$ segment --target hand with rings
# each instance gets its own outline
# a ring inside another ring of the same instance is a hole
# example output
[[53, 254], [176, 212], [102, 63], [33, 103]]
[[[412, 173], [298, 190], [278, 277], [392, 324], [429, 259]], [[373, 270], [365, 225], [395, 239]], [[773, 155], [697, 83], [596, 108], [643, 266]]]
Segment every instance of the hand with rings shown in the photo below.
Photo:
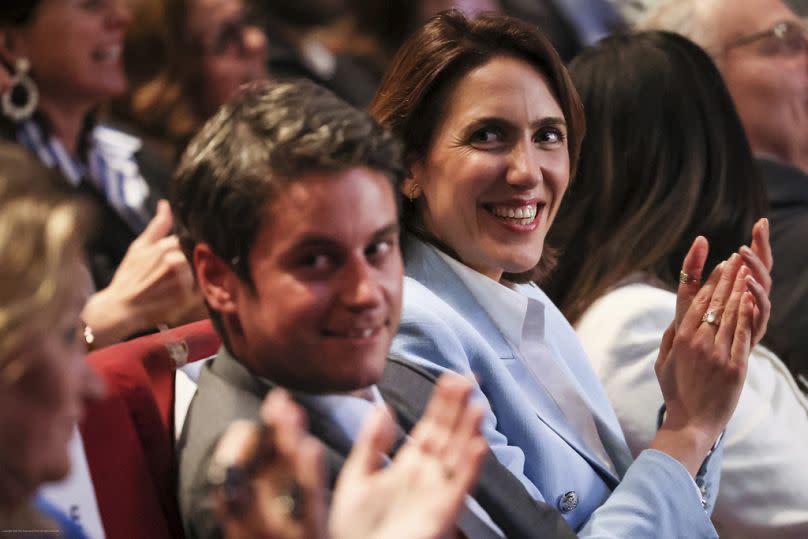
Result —
[[[753, 327], [753, 346], [758, 344], [765, 334], [770, 316], [771, 304], [769, 297], [772, 285], [771, 271], [773, 266], [773, 259], [769, 235], [769, 223], [767, 218], [761, 218], [753, 225], [751, 246], [742, 246], [738, 252], [743, 259], [743, 263], [749, 270], [749, 274], [746, 278], [748, 289], [754, 298]], [[681, 269], [679, 276], [679, 285], [685, 285], [685, 301], [680, 302], [677, 306], [677, 320], [680, 320], [686, 309], [700, 287], [701, 268], [697, 266]], [[709, 323], [718, 323], [720, 319], [717, 312], [709, 320], [706, 312], [702, 321]], [[680, 286], [680, 295], [682, 290]]]
[[752, 344], [754, 310], [756, 298], [749, 281], [750, 271], [737, 253], [718, 266], [702, 286], [697, 285], [707, 257], [708, 247], [707, 240], [700, 236], [694, 242], [684, 261], [682, 272], [697, 279], [693, 282], [680, 278], [675, 319], [664, 334], [655, 369], [667, 408], [666, 417], [651, 446], [680, 460], [694, 476], [735, 409], [745, 379], [748, 357]]
[[212, 492], [216, 513], [223, 530], [223, 536], [229, 539], [267, 538], [276, 539], [324, 539], [328, 537], [326, 526], [327, 512], [322, 459], [323, 449], [320, 443], [305, 431], [305, 412], [284, 391], [276, 388], [265, 399], [261, 412], [264, 423], [260, 425], [244, 420], [234, 422], [225, 432], [215, 450], [208, 473], [209, 481], [214, 488]]
[[333, 500], [329, 526], [333, 539], [363, 538], [386, 539], [423, 539], [443, 537], [452, 530], [466, 494], [474, 483], [488, 448], [479, 430], [483, 409], [469, 403], [472, 384], [460, 375], [446, 374], [439, 379], [432, 398], [422, 418], [411, 431], [409, 439], [387, 467], [383, 467], [379, 454], [388, 452], [394, 441], [394, 426], [385, 410], [379, 410], [368, 421], [338, 479], [336, 493]]

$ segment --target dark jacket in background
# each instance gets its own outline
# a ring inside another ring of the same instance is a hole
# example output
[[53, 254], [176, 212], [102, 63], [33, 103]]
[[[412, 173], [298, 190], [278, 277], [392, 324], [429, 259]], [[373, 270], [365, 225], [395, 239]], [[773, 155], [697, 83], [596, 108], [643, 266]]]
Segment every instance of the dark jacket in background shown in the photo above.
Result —
[[564, 62], [568, 62], [592, 41], [582, 34], [582, 25], [585, 17], [588, 23], [600, 27], [605, 34], [625, 28], [626, 24], [616, 8], [606, 0], [590, 0], [499, 0], [505, 13], [534, 24], [549, 37]]
[[767, 334], [769, 346], [780, 356], [795, 376], [801, 375], [808, 378], [808, 176], [801, 170], [786, 163], [766, 158], [758, 158], [757, 162], [766, 182], [770, 207], [769, 214], [771, 238], [774, 263], [772, 273], [773, 286], [771, 294], [772, 312]]

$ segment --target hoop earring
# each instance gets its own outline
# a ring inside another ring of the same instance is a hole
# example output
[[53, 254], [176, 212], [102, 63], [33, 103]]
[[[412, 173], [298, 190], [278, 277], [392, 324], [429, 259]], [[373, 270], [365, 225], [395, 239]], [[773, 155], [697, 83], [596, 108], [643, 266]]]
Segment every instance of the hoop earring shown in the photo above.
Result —
[[7, 91], [3, 93], [0, 99], [0, 107], [2, 114], [14, 122], [19, 123], [29, 118], [37, 108], [39, 95], [37, 87], [33, 79], [29, 76], [30, 64], [29, 60], [25, 58], [20, 58], [15, 63], [15, 72], [11, 80], [11, 85]]

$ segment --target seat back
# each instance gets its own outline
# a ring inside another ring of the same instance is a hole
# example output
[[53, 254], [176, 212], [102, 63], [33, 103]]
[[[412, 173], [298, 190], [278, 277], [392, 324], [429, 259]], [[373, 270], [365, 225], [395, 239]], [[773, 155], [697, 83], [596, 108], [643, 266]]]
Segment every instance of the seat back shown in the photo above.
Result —
[[139, 338], [90, 353], [88, 360], [107, 384], [108, 395], [104, 400], [91, 406], [81, 427], [82, 436], [103, 525], [108, 538], [125, 537], [175, 538], [183, 536], [176, 495], [176, 465], [173, 428], [174, 377], [178, 361], [194, 361], [214, 355], [221, 341], [208, 320]]

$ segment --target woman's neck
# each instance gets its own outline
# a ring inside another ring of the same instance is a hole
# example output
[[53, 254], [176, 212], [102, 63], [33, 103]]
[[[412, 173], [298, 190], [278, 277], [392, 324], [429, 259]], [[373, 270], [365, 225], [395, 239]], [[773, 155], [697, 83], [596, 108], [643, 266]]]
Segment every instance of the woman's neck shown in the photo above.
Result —
[[86, 116], [90, 113], [92, 107], [88, 106], [83, 107], [77, 106], [62, 106], [46, 101], [41, 101], [39, 107], [40, 111], [47, 117], [52, 133], [62, 144], [67, 152], [74, 157], [79, 157], [77, 155], [80, 142], [79, 138], [82, 132]]

